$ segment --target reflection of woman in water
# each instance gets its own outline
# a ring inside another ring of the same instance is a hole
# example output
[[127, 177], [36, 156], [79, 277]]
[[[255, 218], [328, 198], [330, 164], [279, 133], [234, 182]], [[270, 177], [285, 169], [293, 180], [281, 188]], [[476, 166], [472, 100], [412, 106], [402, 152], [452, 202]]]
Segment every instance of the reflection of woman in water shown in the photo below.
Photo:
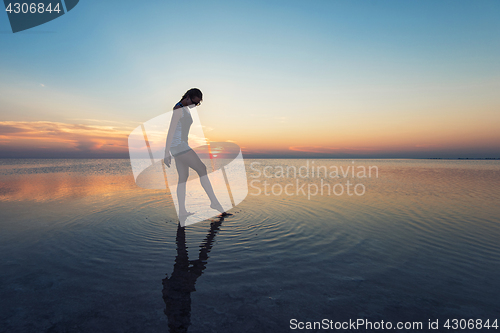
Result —
[[164, 163], [170, 168], [172, 155], [174, 156], [178, 175], [178, 179], [177, 194], [179, 210], [178, 214], [181, 220], [194, 213], [187, 212], [185, 204], [186, 192], [186, 183], [189, 176], [189, 168], [194, 169], [199, 175], [201, 184], [208, 196], [211, 202], [210, 207], [224, 214], [224, 210], [215, 195], [212, 186], [208, 177], [206, 167], [197, 154], [189, 147], [188, 142], [189, 129], [193, 121], [188, 106], [200, 106], [202, 99], [202, 93], [198, 88], [194, 88], [187, 91], [178, 103], [175, 105], [167, 137]]
[[209, 251], [210, 253], [215, 236], [225, 218], [221, 216], [219, 219], [211, 223], [209, 232], [200, 248], [198, 259], [190, 261], [188, 257], [185, 236], [185, 227], [178, 226], [176, 239], [177, 249], [177, 254], [174, 266], [174, 270], [170, 277], [163, 278], [163, 297], [166, 307], [164, 312], [167, 316], [169, 329], [170, 333], [174, 333], [187, 332], [190, 325], [191, 305], [191, 292], [195, 292], [195, 284], [198, 277], [202, 275], [203, 271], [206, 267]]

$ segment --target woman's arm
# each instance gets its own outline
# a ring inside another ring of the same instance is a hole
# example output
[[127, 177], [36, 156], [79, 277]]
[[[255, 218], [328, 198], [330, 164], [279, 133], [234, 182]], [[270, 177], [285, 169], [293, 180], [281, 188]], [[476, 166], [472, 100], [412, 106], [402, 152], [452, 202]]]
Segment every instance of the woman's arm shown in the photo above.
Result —
[[175, 108], [174, 108], [172, 117], [167, 136], [166, 143], [164, 162], [168, 167], [170, 167], [171, 159], [170, 148], [176, 128], [179, 121], [182, 116], [182, 111], [181, 107], [177, 107]]

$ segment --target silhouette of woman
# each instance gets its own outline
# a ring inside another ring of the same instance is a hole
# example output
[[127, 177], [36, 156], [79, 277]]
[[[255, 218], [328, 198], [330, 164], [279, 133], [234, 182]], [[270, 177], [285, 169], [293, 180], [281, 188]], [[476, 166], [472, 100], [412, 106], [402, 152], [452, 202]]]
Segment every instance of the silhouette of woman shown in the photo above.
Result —
[[164, 312], [167, 316], [169, 329], [170, 333], [176, 333], [187, 332], [190, 325], [191, 305], [191, 292], [196, 291], [195, 286], [197, 278], [201, 276], [206, 266], [210, 251], [216, 234], [225, 218], [222, 216], [211, 223], [209, 232], [200, 248], [199, 256], [197, 260], [189, 261], [185, 237], [185, 227], [178, 226], [176, 239], [177, 249], [177, 254], [174, 266], [174, 270], [170, 277], [166, 277], [162, 280], [163, 288], [162, 292], [164, 301], [166, 306]]
[[177, 194], [179, 210], [179, 217], [181, 220], [194, 213], [188, 212], [185, 205], [186, 191], [186, 183], [189, 176], [189, 167], [197, 172], [200, 178], [201, 185], [207, 194], [211, 202], [210, 207], [224, 214], [224, 210], [216, 197], [207, 174], [207, 169], [204, 163], [200, 159], [196, 152], [189, 147], [188, 142], [189, 129], [193, 121], [189, 109], [190, 106], [199, 106], [202, 101], [202, 92], [196, 88], [192, 88], [186, 92], [175, 106], [167, 136], [164, 163], [170, 168], [172, 155], [175, 159], [177, 172], [178, 172], [178, 179]]

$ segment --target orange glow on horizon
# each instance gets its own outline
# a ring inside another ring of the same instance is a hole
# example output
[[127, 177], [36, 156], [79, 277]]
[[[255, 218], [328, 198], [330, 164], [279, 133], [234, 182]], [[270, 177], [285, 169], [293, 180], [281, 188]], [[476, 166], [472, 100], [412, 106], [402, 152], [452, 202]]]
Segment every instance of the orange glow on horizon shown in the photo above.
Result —
[[[472, 124], [468, 126], [456, 126], [437, 130], [438, 125], [414, 127], [408, 124], [390, 130], [385, 128], [361, 126], [358, 128], [340, 127], [335, 131], [327, 131], [323, 128], [312, 129], [308, 127], [291, 126], [274, 131], [239, 129], [235, 133], [226, 131], [218, 133], [208, 132], [206, 136], [209, 142], [233, 142], [239, 145], [245, 154], [296, 154], [311, 153], [323, 155], [350, 154], [381, 154], [395, 152], [428, 152], [467, 149], [472, 150], [477, 149], [499, 151], [496, 142], [500, 142], [500, 133], [493, 129], [497, 126], [493, 123], [488, 126], [480, 126]], [[0, 152], [14, 152], [25, 153], [27, 158], [34, 152], [41, 153], [48, 152], [60, 154], [92, 154], [105, 157], [110, 154], [128, 157], [128, 136], [134, 128], [115, 126], [98, 126], [45, 121], [28, 122], [5, 121], [0, 123]]]
[[58, 122], [41, 121], [33, 122], [23, 122], [6, 121], [0, 122], [0, 126], [5, 134], [0, 135], [0, 151], [8, 150], [9, 151], [52, 151], [64, 153], [69, 152], [97, 152], [101, 154], [110, 153], [128, 153], [127, 138], [131, 130], [127, 129], [121, 129], [110, 126], [99, 126], [75, 124], [69, 124]]

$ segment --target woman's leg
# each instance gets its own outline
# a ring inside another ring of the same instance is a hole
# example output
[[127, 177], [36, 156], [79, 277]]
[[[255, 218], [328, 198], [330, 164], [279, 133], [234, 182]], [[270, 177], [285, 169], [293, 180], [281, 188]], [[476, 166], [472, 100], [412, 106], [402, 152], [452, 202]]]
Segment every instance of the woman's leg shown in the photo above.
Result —
[[194, 151], [191, 150], [178, 156], [175, 161], [181, 160], [183, 164], [188, 166], [195, 170], [199, 174], [201, 184], [208, 196], [211, 202], [211, 208], [215, 209], [224, 214], [224, 210], [216, 197], [207, 174], [207, 170], [205, 165]]
[[178, 174], [178, 178], [177, 195], [179, 210], [179, 215], [187, 215], [187, 211], [185, 206], [186, 190], [186, 184], [189, 174], [189, 166], [183, 162], [183, 160], [175, 156], [176, 167]]

